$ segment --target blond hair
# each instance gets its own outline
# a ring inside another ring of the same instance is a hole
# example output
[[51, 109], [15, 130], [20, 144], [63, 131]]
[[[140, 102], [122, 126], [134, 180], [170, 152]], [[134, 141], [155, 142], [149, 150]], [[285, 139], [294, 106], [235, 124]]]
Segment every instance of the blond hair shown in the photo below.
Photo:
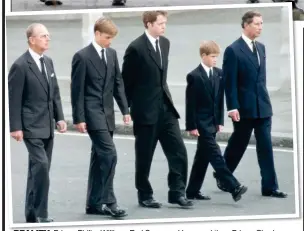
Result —
[[97, 31], [101, 32], [99, 33], [104, 33], [108, 34], [113, 37], [117, 35], [118, 31], [117, 27], [111, 19], [105, 17], [101, 17], [95, 22], [94, 27], [94, 34]]
[[220, 52], [220, 48], [218, 44], [214, 41], [209, 40], [207, 41], [202, 41], [200, 45], [199, 52], [201, 57], [204, 53], [206, 55], [215, 54], [219, 54]]

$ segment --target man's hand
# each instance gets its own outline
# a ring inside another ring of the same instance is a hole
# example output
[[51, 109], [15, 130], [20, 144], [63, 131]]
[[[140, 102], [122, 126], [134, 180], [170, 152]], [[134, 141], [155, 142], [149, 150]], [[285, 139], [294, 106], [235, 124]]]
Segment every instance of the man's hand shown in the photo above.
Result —
[[217, 132], [222, 132], [224, 127], [223, 125], [217, 125]]
[[235, 122], [239, 122], [240, 121], [240, 117], [239, 112], [238, 110], [234, 110], [230, 112], [229, 111], [228, 116]]
[[200, 135], [197, 129], [195, 129], [190, 131], [189, 130], [189, 134], [193, 136], [198, 136], [196, 137], [200, 136]]
[[131, 120], [131, 118], [129, 114], [123, 116], [123, 120], [126, 125], [130, 125], [129, 124]]
[[87, 131], [86, 123], [84, 122], [80, 122], [82, 123], [75, 124], [76, 129], [80, 132], [82, 133], [86, 133]]
[[61, 133], [63, 133], [67, 131], [67, 125], [65, 121], [63, 120], [59, 121], [57, 123], [57, 130]]
[[17, 141], [18, 141], [18, 142], [23, 140], [23, 131], [21, 130], [17, 130], [19, 131], [15, 131], [10, 133], [13, 138]]

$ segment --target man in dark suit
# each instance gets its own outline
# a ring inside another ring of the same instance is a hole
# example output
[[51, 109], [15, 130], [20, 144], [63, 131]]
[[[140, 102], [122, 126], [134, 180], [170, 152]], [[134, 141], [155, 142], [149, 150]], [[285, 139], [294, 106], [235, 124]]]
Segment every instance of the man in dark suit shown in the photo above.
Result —
[[109, 47], [112, 40], [117, 34], [117, 29], [114, 23], [110, 19], [104, 18], [99, 18], [94, 25], [94, 31], [95, 37], [92, 43], [79, 51], [73, 56], [72, 65], [71, 100], [72, 98], [73, 121], [78, 131], [83, 133], [87, 131], [92, 141], [92, 145], [88, 185], [86, 208], [86, 214], [92, 214], [109, 215], [113, 217], [122, 217], [127, 215], [125, 210], [119, 208], [116, 199], [113, 188], [113, 181], [117, 159], [116, 149], [113, 140], [113, 132], [115, 128], [114, 103], [113, 95], [123, 115], [123, 119], [125, 123], [129, 123], [130, 117], [119, 66], [116, 51]]
[[[223, 68], [223, 74], [225, 85], [225, 91], [228, 116], [232, 118], [234, 130], [228, 142], [224, 155], [226, 163], [230, 171], [234, 172], [242, 157], [247, 148], [253, 129], [257, 143], [256, 148], [261, 173], [262, 181], [261, 191], [263, 196], [269, 196], [283, 198], [287, 196], [287, 194], [278, 190], [278, 184], [274, 164], [272, 143], [271, 139], [272, 107], [266, 85], [266, 55], [265, 46], [261, 43], [254, 40], [261, 34], [263, 21], [261, 13], [254, 11], [249, 11], [242, 16], [242, 25], [243, 31], [242, 36], [225, 49], [224, 53]], [[226, 190], [225, 184], [219, 180], [217, 180], [218, 185], [222, 190]], [[218, 179], [216, 172], [214, 176]]]
[[64, 118], [59, 89], [53, 64], [52, 59], [43, 54], [48, 49], [49, 41], [49, 33], [46, 27], [42, 24], [34, 23], [28, 27], [26, 33], [28, 41], [29, 49], [14, 62], [10, 69], [8, 77], [9, 99], [9, 109], [10, 129], [11, 135], [15, 140], [19, 141], [23, 140], [29, 153], [29, 160], [27, 184], [25, 208], [25, 216], [27, 222], [50, 222], [54, 220], [48, 217], [48, 198], [50, 178], [49, 180], [49, 172], [51, 163], [54, 137], [54, 118], [57, 123], [59, 132], [65, 132], [67, 128]]
[[240, 200], [242, 195], [247, 191], [247, 187], [241, 185], [228, 169], [222, 156], [220, 148], [215, 140], [216, 134], [222, 130], [224, 123], [224, 102], [224, 91], [222, 77], [222, 70], [216, 67], [216, 61], [220, 51], [219, 46], [213, 41], [203, 41], [200, 47], [201, 64], [187, 75], [186, 98], [186, 130], [193, 136], [198, 138], [197, 148], [186, 192], [188, 199], [207, 200], [211, 198], [205, 195], [200, 192], [209, 162], [214, 168], [219, 179], [226, 185], [234, 200], [236, 201]]
[[153, 198], [153, 190], [148, 178], [155, 148], [159, 139], [168, 161], [169, 167], [168, 183], [169, 187], [168, 199], [169, 203], [177, 204], [183, 207], [187, 207], [192, 206], [192, 202], [187, 200], [185, 196], [185, 187], [187, 179], [187, 152], [181, 136], [180, 129], [178, 121], [179, 115], [174, 106], [171, 97], [166, 80], [167, 75], [169, 48], [170, 44], [168, 39], [162, 36], [164, 32], [167, 19], [167, 13], [163, 11], [152, 11], [143, 13], [143, 21], [146, 31], [129, 45], [125, 53], [122, 71], [128, 101], [131, 111], [131, 117], [134, 122], [133, 127], [135, 138], [136, 166], [135, 182], [138, 193], [138, 201], [141, 206], [149, 208], [160, 208], [162, 204], [157, 201]]

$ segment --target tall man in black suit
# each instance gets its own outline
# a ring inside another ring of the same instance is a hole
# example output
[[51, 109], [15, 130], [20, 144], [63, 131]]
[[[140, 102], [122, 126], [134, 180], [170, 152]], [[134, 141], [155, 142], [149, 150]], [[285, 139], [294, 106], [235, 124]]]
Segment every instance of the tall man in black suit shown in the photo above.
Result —
[[162, 36], [165, 30], [167, 18], [167, 13], [163, 11], [152, 11], [143, 13], [143, 21], [146, 31], [129, 45], [125, 53], [122, 74], [124, 80], [127, 98], [131, 111], [131, 115], [134, 122], [133, 126], [135, 138], [136, 166], [135, 182], [138, 193], [138, 201], [141, 206], [151, 208], [158, 208], [162, 205], [153, 198], [153, 190], [148, 178], [149, 178], [151, 164], [155, 148], [159, 139], [169, 164], [169, 169], [168, 182], [169, 188], [168, 199], [169, 203], [177, 204], [183, 207], [187, 207], [192, 206], [192, 202], [187, 200], [185, 196], [185, 187], [187, 179], [187, 152], [181, 136], [180, 129], [178, 121], [179, 115], [174, 106], [171, 97], [166, 80], [167, 75], [169, 48], [170, 44], [168, 39]]
[[241, 185], [228, 169], [222, 156], [221, 150], [216, 141], [216, 133], [222, 130], [224, 123], [224, 91], [222, 77], [222, 70], [216, 67], [216, 61], [220, 51], [219, 46], [213, 41], [203, 41], [200, 47], [201, 64], [187, 75], [186, 98], [186, 130], [198, 139], [197, 144], [197, 148], [189, 180], [189, 183], [186, 191], [188, 199], [209, 200], [211, 197], [201, 194], [200, 189], [203, 183], [209, 162], [210, 162], [220, 180], [226, 185], [234, 200], [236, 201], [240, 200], [242, 195], [247, 191], [247, 187]]
[[44, 53], [48, 48], [50, 37], [47, 29], [43, 24], [34, 23], [28, 27], [26, 33], [28, 41], [29, 49], [14, 62], [10, 69], [8, 77], [9, 99], [9, 109], [10, 129], [11, 135], [16, 141], [22, 141], [23, 139], [29, 153], [29, 161], [25, 208], [26, 222], [50, 222], [54, 220], [48, 217], [48, 197], [50, 180], [49, 179], [49, 172], [51, 163], [54, 137], [54, 118], [56, 122], [59, 132], [65, 132], [67, 128], [64, 118], [59, 89], [53, 63], [51, 58], [47, 57]]
[[[243, 31], [242, 36], [225, 49], [224, 53], [223, 68], [223, 75], [225, 83], [225, 91], [228, 116], [232, 118], [234, 130], [228, 142], [224, 155], [226, 163], [231, 172], [234, 172], [242, 157], [247, 148], [253, 129], [257, 143], [256, 148], [259, 166], [261, 171], [262, 183], [261, 191], [263, 196], [269, 196], [283, 198], [287, 196], [287, 194], [279, 191], [274, 164], [272, 143], [271, 139], [272, 107], [266, 85], [266, 55], [265, 46], [261, 43], [254, 40], [261, 34], [263, 22], [262, 16], [259, 12], [253, 11], [249, 11], [242, 16], [242, 25]], [[224, 183], [217, 180], [218, 185], [220, 189], [225, 190], [226, 187]], [[216, 174], [213, 175], [217, 178]]]
[[113, 132], [115, 128], [114, 102], [113, 95], [123, 115], [123, 119], [125, 123], [129, 123], [130, 119], [129, 111], [124, 90], [124, 86], [119, 67], [116, 51], [109, 47], [112, 40], [117, 34], [117, 29], [114, 23], [110, 19], [104, 18], [99, 18], [94, 25], [94, 31], [95, 37], [91, 44], [77, 52], [73, 57], [72, 64], [72, 72], [71, 93], [73, 116], [73, 121], [78, 131], [83, 133], [87, 130], [92, 142], [92, 148], [88, 184], [86, 208], [86, 214], [92, 214], [109, 215], [113, 217], [122, 217], [127, 215], [124, 209], [119, 209], [113, 189], [113, 181], [117, 159], [116, 149], [113, 140]]

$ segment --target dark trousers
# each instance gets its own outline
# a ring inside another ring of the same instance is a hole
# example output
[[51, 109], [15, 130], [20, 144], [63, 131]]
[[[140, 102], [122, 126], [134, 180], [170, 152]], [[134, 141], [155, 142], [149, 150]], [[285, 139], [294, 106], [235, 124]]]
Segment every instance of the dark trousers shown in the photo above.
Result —
[[107, 131], [87, 131], [91, 139], [92, 143], [91, 155], [89, 172], [88, 181], [87, 196], [86, 205], [87, 208], [100, 208], [104, 204], [111, 204], [116, 203], [116, 198], [114, 193], [113, 184], [113, 180], [115, 173], [115, 169], [117, 162], [117, 155], [115, 146], [113, 140], [113, 132]]
[[192, 168], [187, 189], [187, 195], [193, 195], [197, 194], [202, 186], [205, 176], [209, 162], [214, 169], [219, 180], [224, 183], [230, 193], [240, 184], [237, 180], [228, 169], [222, 156], [220, 148], [217, 143], [215, 138], [217, 134], [205, 133], [200, 133], [200, 136], [198, 137], [197, 148]]
[[164, 104], [164, 109], [160, 111], [158, 122], [152, 125], [146, 125], [138, 124], [134, 121], [135, 148], [136, 156], [136, 163], [135, 184], [138, 191], [138, 198], [140, 201], [152, 198], [153, 194], [153, 190], [149, 180], [150, 170], [154, 152], [158, 141], [159, 141], [166, 157], [168, 162], [169, 168], [168, 180], [169, 192], [168, 194], [169, 198], [177, 198], [185, 195], [185, 187], [187, 179], [187, 154], [185, 146], [181, 136], [179, 124], [177, 119], [172, 112], [171, 109]]
[[262, 191], [267, 192], [278, 189], [277, 179], [274, 164], [272, 143], [271, 138], [271, 129], [272, 121], [270, 116], [269, 118], [255, 119], [242, 119], [238, 122], [233, 122], [234, 130], [229, 140], [225, 151], [224, 156], [227, 166], [232, 173], [236, 169], [243, 155], [247, 148], [253, 129], [256, 140], [256, 149], [260, 171], [262, 179]]
[[25, 144], [29, 153], [28, 170], [27, 187], [26, 191], [25, 212], [26, 221], [31, 222], [35, 222], [37, 217], [48, 218], [48, 198], [50, 181], [49, 176], [49, 172], [51, 164], [53, 145], [53, 137], [47, 139], [29, 139], [25, 138], [24, 141]]

